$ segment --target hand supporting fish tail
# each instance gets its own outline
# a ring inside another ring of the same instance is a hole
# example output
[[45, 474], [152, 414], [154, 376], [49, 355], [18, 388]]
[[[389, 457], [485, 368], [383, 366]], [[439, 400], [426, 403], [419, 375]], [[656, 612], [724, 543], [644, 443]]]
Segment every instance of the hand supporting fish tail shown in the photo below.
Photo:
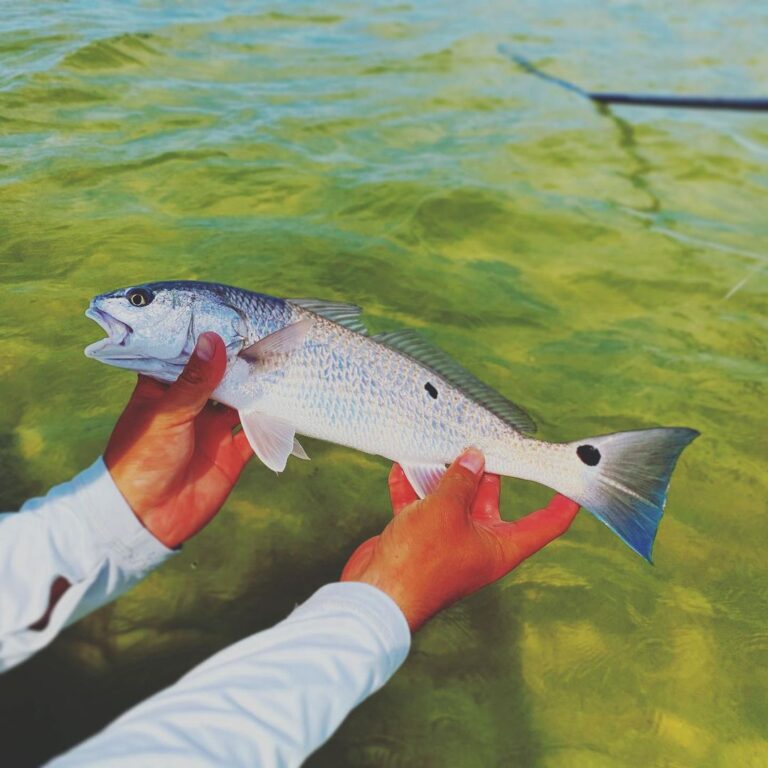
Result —
[[452, 464], [433, 493], [420, 501], [399, 465], [394, 465], [388, 478], [394, 518], [380, 535], [366, 541], [354, 552], [344, 569], [340, 580], [367, 582], [388, 594], [402, 610], [412, 631], [417, 630], [438, 611], [504, 576], [523, 561], [567, 530], [579, 509], [578, 504], [557, 494], [548, 506], [514, 522], [503, 521], [499, 514], [500, 480], [497, 475], [484, 474], [484, 456], [475, 449], [468, 449]]

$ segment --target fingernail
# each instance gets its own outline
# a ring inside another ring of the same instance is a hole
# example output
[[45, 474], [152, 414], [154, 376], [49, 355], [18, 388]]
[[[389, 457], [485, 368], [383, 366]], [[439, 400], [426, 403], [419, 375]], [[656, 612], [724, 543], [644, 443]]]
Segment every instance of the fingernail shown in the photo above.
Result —
[[482, 452], [475, 448], [469, 448], [461, 455], [458, 461], [459, 465], [468, 469], [474, 474], [479, 474], [483, 469], [485, 460]]
[[204, 333], [199, 336], [195, 351], [197, 356], [202, 360], [206, 362], [210, 361], [214, 355], [216, 344], [212, 333]]

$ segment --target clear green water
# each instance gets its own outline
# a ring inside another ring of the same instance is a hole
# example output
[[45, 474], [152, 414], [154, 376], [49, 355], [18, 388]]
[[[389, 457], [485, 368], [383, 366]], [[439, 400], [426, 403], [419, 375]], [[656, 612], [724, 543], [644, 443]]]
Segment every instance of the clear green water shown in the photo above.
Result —
[[[492, 588], [445, 613], [416, 637], [410, 658], [388, 687], [353, 714], [328, 745], [308, 762], [313, 766], [740, 766], [768, 766], [767, 407], [766, 402], [768, 117], [638, 110], [600, 113], [580, 99], [525, 75], [495, 52], [501, 42], [590, 88], [759, 95], [768, 70], [767, 11], [748, 1], [623, 4], [601, 9], [586, 0], [533, 3], [428, 3], [209, 4], [205, 3], [3, 3], [0, 18], [0, 508], [7, 509], [75, 473], [99, 455], [133, 378], [83, 358], [82, 348], [100, 333], [82, 314], [92, 295], [122, 285], [163, 278], [200, 278], [288, 296], [318, 296], [360, 302], [375, 329], [415, 326], [535, 415], [545, 438], [566, 439], [632, 427], [683, 424], [703, 431], [677, 468], [651, 568], [585, 513], [567, 536]], [[254, 463], [216, 522], [138, 589], [66, 632], [54, 646], [0, 680], [3, 765], [28, 766], [76, 742], [224, 645], [275, 622], [323, 582], [335, 579], [352, 548], [388, 521], [385, 461], [309, 440], [310, 463], [293, 462], [280, 478]], [[549, 493], [528, 483], [505, 481], [504, 513], [511, 518], [544, 502]]]

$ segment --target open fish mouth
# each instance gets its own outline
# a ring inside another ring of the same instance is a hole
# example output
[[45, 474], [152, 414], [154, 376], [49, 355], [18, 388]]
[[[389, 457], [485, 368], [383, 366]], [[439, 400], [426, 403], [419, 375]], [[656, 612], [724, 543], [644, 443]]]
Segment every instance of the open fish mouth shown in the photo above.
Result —
[[86, 356], [93, 358], [116, 357], [130, 358], [136, 356], [129, 353], [126, 347], [129, 338], [133, 331], [132, 327], [95, 307], [90, 307], [85, 313], [86, 317], [95, 321], [107, 333], [107, 337], [91, 344], [84, 351]]

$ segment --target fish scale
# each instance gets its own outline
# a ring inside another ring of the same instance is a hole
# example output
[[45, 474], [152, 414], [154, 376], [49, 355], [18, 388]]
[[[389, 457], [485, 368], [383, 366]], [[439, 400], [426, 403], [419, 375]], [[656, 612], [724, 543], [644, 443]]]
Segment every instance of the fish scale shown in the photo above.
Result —
[[356, 306], [313, 299], [283, 299], [224, 285], [173, 280], [123, 288], [95, 297], [86, 315], [98, 322], [109, 336], [85, 349], [88, 356], [171, 383], [179, 376], [201, 332], [214, 331], [226, 342], [228, 361], [226, 373], [212, 397], [238, 410], [242, 426], [257, 456], [274, 471], [284, 471], [290, 455], [307, 458], [295, 434], [326, 440], [398, 461], [420, 497], [435, 489], [447, 465], [468, 445], [484, 450], [487, 471], [542, 483], [578, 502], [620, 536], [630, 547], [650, 561], [653, 543], [664, 509], [670, 477], [681, 452], [699, 433], [686, 427], [663, 427], [614, 433], [561, 444], [531, 438], [535, 426], [529, 415], [413, 332], [403, 331], [367, 336]]
[[[467, 400], [463, 394], [440, 377], [399, 353], [304, 310], [294, 313], [293, 321], [312, 316], [315, 322], [303, 348], [287, 357], [279, 369], [264, 376], [255, 365], [238, 366], [228, 376], [217, 394], [237, 408], [255, 407], [292, 423], [298, 433], [335, 442], [394, 460], [433, 463], [449, 463], [465, 446], [474, 445], [488, 452], [489, 471], [502, 471], [502, 457], [494, 455], [505, 439], [513, 440], [520, 434], [483, 408]], [[438, 388], [438, 397], [434, 400], [424, 388], [428, 380]]]

